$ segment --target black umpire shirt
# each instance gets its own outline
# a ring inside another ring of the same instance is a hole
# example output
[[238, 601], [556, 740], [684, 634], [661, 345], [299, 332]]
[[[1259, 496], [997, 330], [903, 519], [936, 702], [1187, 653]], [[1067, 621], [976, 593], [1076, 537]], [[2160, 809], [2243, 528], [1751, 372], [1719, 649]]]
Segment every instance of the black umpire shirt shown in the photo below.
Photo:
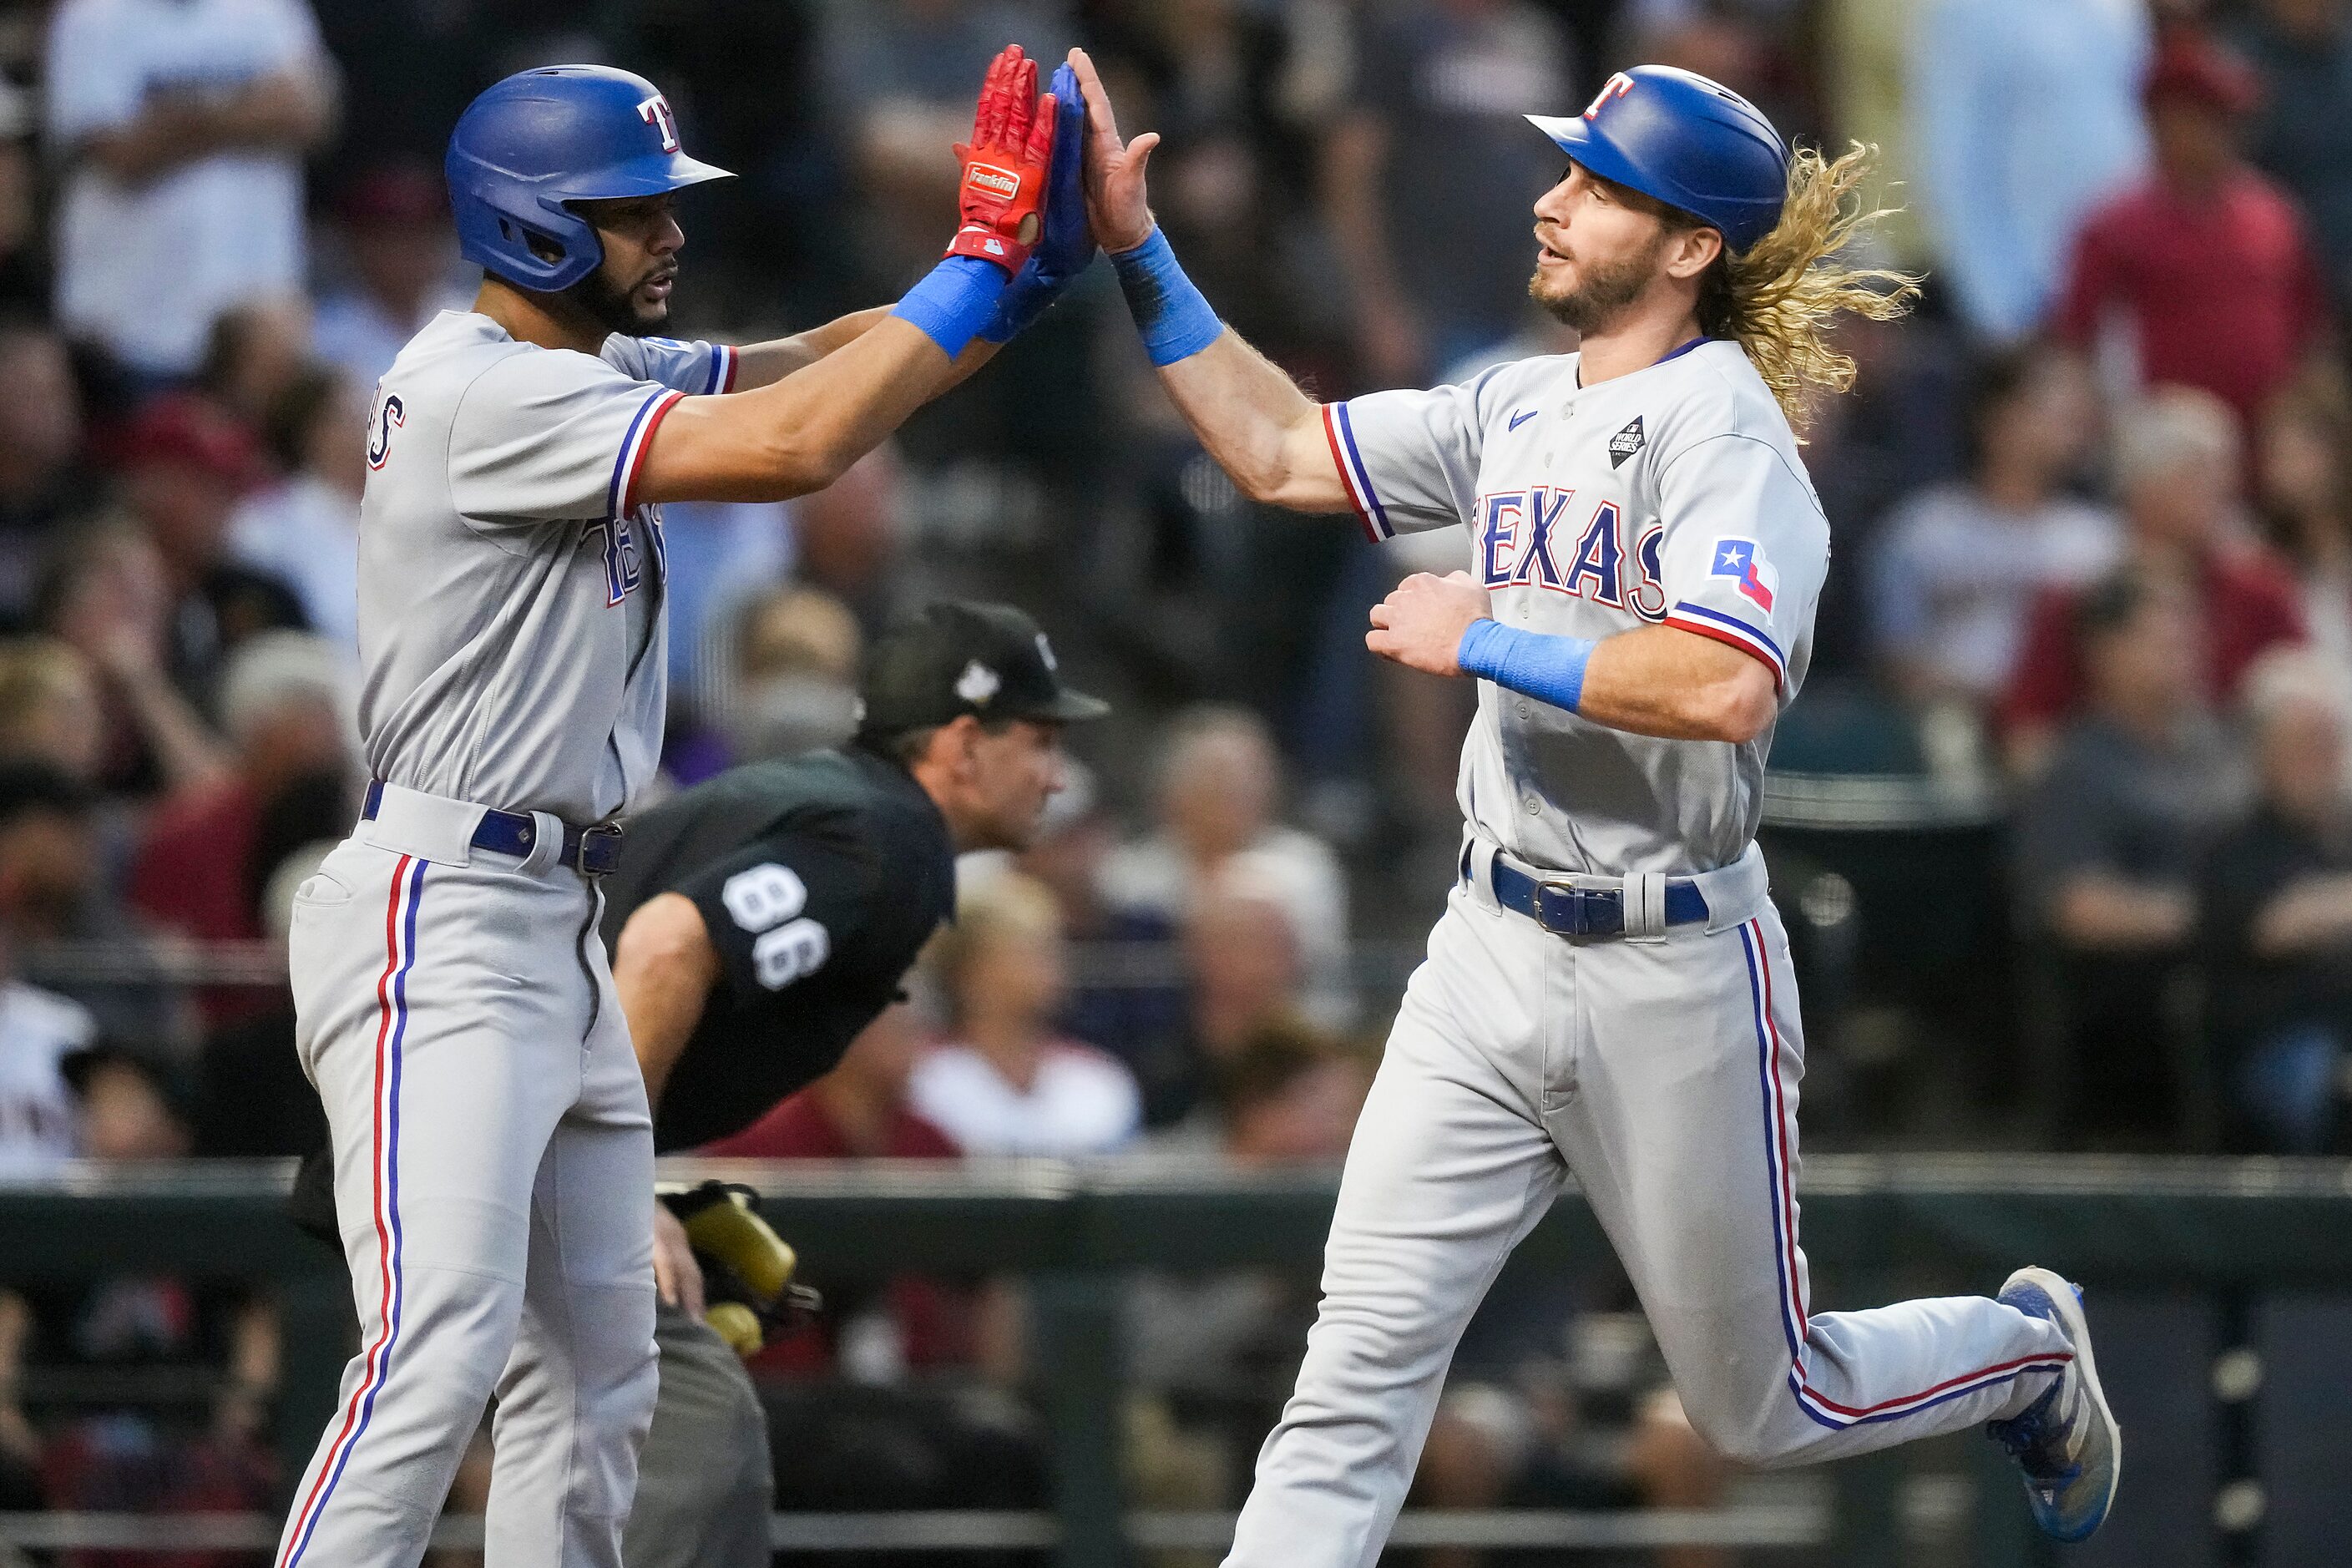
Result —
[[673, 1068], [654, 1114], [657, 1150], [694, 1147], [737, 1131], [835, 1065], [854, 1037], [898, 995], [901, 979], [931, 932], [953, 911], [954, 855], [943, 817], [928, 795], [894, 757], [855, 746], [733, 768], [629, 821], [619, 868], [604, 879], [604, 936], [610, 952], [634, 910], [666, 890], [684, 894], [699, 909], [722, 966], [698, 1026]]

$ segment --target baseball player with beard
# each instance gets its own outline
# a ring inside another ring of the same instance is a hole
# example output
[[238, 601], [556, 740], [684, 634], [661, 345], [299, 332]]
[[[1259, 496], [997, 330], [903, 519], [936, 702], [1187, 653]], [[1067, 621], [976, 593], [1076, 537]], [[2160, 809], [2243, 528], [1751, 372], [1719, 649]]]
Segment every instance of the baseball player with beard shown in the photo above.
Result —
[[2049, 1269], [2021, 1268], [1998, 1293], [1814, 1313], [1794, 1197], [1801, 1030], [1788, 947], [1754, 840], [1772, 726], [1803, 683], [1830, 539], [1793, 431], [1811, 396], [1849, 386], [1853, 368], [1823, 340], [1835, 314], [1898, 315], [1908, 281], [1829, 260], [1866, 215], [1853, 195], [1868, 153], [1794, 155], [1753, 106], [1704, 77], [1651, 66], [1613, 76], [1582, 116], [1531, 119], [1571, 163], [1535, 204], [1535, 300], [1581, 335], [1580, 352], [1498, 365], [1465, 384], [1318, 405], [1214, 317], [1150, 219], [1143, 177], [1154, 134], [1122, 142], [1099, 79], [1074, 54], [1088, 110], [1087, 204], [1163, 384], [1202, 442], [1251, 498], [1306, 511], [1353, 511], [1370, 534], [1462, 527], [1472, 571], [1410, 577], [1371, 614], [1370, 651], [1434, 676], [1479, 679], [1458, 791], [1466, 823], [1458, 879], [1407, 993], [1350, 1150], [1326, 1256], [1323, 1301], [1293, 1397], [1265, 1447], [1228, 1563], [1257, 1568], [1372, 1564], [1403, 1499], [1458, 1335], [1507, 1255], [1574, 1175], [1636, 1289], [1694, 1426], [1728, 1457], [1764, 1467], [1822, 1460], [1986, 1423], [2019, 1460], [2036, 1521], [2063, 1540], [2095, 1530], [2114, 1496], [2121, 1438], [2099, 1384], [2077, 1290]]
[[943, 262], [894, 307], [747, 350], [660, 340], [682, 243], [673, 194], [725, 174], [686, 155], [669, 102], [644, 79], [599, 66], [529, 70], [488, 89], [454, 129], [446, 170], [462, 248], [486, 273], [472, 310], [440, 314], [409, 342], [376, 388], [362, 515], [359, 616], [365, 754], [373, 774], [361, 823], [299, 891], [289, 940], [299, 1052], [329, 1115], [335, 1205], [362, 1333], [335, 1413], [297, 1489], [278, 1568], [413, 1568], [488, 1398], [498, 1396], [486, 1557], [492, 1568], [615, 1568], [655, 1393], [652, 1121], [601, 940], [597, 880], [616, 864], [621, 817], [654, 777], [666, 711], [663, 501], [784, 500], [824, 486], [1048, 303], [1060, 279], [1027, 262], [1039, 238], [1055, 115], [1017, 47], [991, 64], [961, 165], [961, 223]]

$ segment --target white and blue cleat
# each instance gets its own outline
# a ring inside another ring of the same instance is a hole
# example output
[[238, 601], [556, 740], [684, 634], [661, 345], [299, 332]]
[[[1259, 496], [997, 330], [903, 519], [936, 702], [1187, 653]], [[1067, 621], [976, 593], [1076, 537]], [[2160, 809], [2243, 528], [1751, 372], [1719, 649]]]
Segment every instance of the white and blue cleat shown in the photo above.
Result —
[[2096, 1531], [2108, 1513], [2120, 1476], [2121, 1433], [2099, 1383], [2078, 1288], [2050, 1269], [2029, 1267], [2012, 1273], [1998, 1296], [2002, 1303], [2059, 1326], [2074, 1356], [2062, 1374], [2031, 1407], [2012, 1419], [1990, 1422], [1986, 1431], [2007, 1449], [2023, 1472], [2028, 1500], [2036, 1522], [2045, 1533], [2062, 1542], [2080, 1542]]

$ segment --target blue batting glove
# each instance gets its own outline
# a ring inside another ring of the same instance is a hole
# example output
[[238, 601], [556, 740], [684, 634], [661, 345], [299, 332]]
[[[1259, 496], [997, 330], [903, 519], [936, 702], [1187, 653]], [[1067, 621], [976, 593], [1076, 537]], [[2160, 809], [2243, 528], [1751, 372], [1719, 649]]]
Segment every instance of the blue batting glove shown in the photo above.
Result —
[[1082, 166], [1086, 109], [1075, 72], [1066, 60], [1052, 76], [1049, 89], [1055, 100], [1056, 131], [1048, 175], [1043, 232], [1032, 255], [1001, 297], [995, 316], [979, 331], [981, 339], [1000, 345], [1034, 322], [1092, 262], [1098, 248], [1087, 217]]

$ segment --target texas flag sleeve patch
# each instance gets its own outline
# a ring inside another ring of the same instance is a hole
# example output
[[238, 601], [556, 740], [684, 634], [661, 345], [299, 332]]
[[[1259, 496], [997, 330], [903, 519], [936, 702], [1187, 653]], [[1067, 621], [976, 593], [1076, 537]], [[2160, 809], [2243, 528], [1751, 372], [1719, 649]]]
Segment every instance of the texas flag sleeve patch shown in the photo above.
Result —
[[1686, 599], [1675, 604], [1664, 624], [1732, 646], [1759, 659], [1771, 670], [1777, 689], [1785, 684], [1786, 657], [1771, 635], [1772, 615], [1781, 587], [1778, 574], [1760, 543], [1748, 537], [1717, 538], [1708, 559], [1706, 584], [1727, 579], [1730, 590], [1756, 608], [1753, 619], [1709, 590], [1720, 608]]
[[1735, 537], [1716, 540], [1713, 549], [1711, 575], [1734, 579], [1736, 590], [1769, 615], [1773, 610], [1779, 577], [1759, 544], [1754, 540]]

